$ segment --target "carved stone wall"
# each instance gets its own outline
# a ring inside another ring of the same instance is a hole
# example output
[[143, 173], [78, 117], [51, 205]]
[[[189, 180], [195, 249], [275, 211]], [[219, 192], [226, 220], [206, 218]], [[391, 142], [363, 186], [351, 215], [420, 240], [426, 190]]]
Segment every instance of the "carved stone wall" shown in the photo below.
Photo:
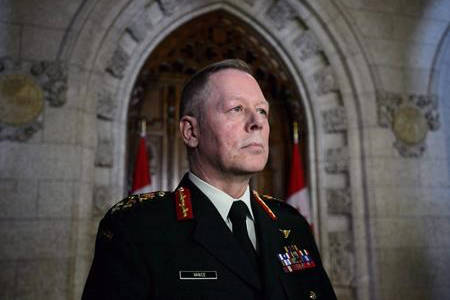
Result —
[[421, 157], [426, 148], [426, 136], [429, 131], [436, 131], [440, 126], [439, 116], [437, 106], [437, 95], [423, 95], [411, 94], [406, 96], [396, 93], [380, 91], [377, 94], [378, 123], [381, 127], [390, 128], [394, 134], [396, 139], [393, 144], [402, 157]]
[[9, 57], [4, 57], [0, 59], [0, 87], [1, 91], [0, 104], [1, 108], [0, 119], [0, 140], [26, 141], [34, 135], [42, 126], [45, 103], [42, 101], [47, 101], [51, 107], [60, 107], [66, 102], [67, 80], [67, 70], [65, 65], [59, 61], [33, 61], [15, 60]]
[[[22, 106], [14, 102], [0, 106], [0, 189], [1, 253], [0, 299], [79, 299], [91, 261], [97, 224], [104, 211], [126, 193], [126, 140], [128, 107], [140, 90], [133, 90], [138, 75], [148, 57], [170, 33], [198, 16], [220, 10], [244, 22], [269, 44], [287, 70], [286, 76], [290, 76], [300, 96], [284, 95], [294, 115], [303, 108], [307, 125], [309, 182], [318, 242], [324, 263], [340, 299], [448, 299], [448, 273], [442, 266], [449, 265], [448, 244], [450, 177], [448, 126], [446, 98], [449, 84], [448, 23], [450, 19], [447, 1], [381, 1], [213, 0], [173, 1], [169, 0], [87, 1], [5, 1], [0, 4], [0, 77], [3, 101], [14, 99], [31, 99], [34, 105]], [[26, 120], [19, 126], [17, 120]]]
[[[348, 105], [355, 99], [340, 92], [340, 85], [336, 77], [338, 73], [341, 81], [352, 80], [335, 57], [328, 56], [331, 47], [339, 47], [331, 42], [318, 23], [303, 17], [314, 12], [317, 8], [290, 1], [278, 1], [246, 1], [237, 7], [224, 2], [196, 9], [200, 2], [192, 2], [162, 1], [151, 2], [144, 6], [138, 6], [128, 13], [130, 17], [127, 23], [123, 21], [116, 31], [108, 37], [115, 47], [101, 50], [98, 62], [98, 69], [103, 70], [101, 81], [116, 88], [97, 91], [97, 116], [103, 125], [98, 127], [98, 139], [95, 162], [98, 174], [120, 174], [120, 183], [116, 187], [121, 187], [123, 192], [125, 174], [123, 152], [119, 145], [124, 144], [124, 134], [111, 134], [117, 132], [122, 125], [114, 128], [117, 122], [124, 122], [126, 117], [125, 110], [133, 84], [129, 77], [136, 76], [145, 58], [158, 43], [156, 36], [165, 36], [182, 23], [194, 17], [193, 12], [200, 13], [221, 9], [246, 22], [276, 49], [288, 67], [300, 91], [302, 105], [307, 108], [306, 118], [310, 120], [308, 124], [318, 123], [319, 127], [312, 138], [311, 145], [315, 145], [314, 139], [331, 142], [312, 147], [308, 156], [313, 160], [325, 160], [319, 173], [312, 172], [311, 187], [315, 210], [315, 221], [319, 229], [320, 244], [326, 266], [331, 270], [345, 270], [345, 273], [332, 271], [332, 278], [340, 293], [351, 296], [358, 287], [353, 278], [356, 271], [353, 261], [354, 252], [352, 227], [329, 228], [325, 221], [328, 215], [337, 220], [344, 219], [344, 223], [351, 224], [353, 216], [351, 190], [360, 185], [351, 181], [350, 155], [348, 145]], [[105, 176], [96, 179], [95, 206], [99, 208], [105, 206]], [[338, 247], [341, 236], [345, 236], [346, 251], [335, 251], [331, 260], [330, 247]], [[257, 21], [247, 18], [245, 14], [254, 15]], [[270, 24], [264, 30], [259, 24]], [[166, 67], [177, 68], [176, 63]], [[274, 40], [272, 36], [277, 36], [279, 40]], [[110, 122], [113, 128], [106, 126]], [[290, 105], [294, 110], [297, 105]], [[338, 188], [335, 181], [341, 184]]]

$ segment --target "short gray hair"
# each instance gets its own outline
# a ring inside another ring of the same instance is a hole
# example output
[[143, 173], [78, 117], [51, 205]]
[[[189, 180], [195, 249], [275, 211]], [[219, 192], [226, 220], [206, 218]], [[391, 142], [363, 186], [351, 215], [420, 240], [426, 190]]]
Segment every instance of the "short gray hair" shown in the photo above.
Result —
[[226, 69], [234, 69], [242, 71], [253, 76], [252, 70], [247, 63], [239, 59], [227, 59], [208, 65], [196, 73], [188, 80], [184, 86], [181, 94], [180, 111], [180, 118], [186, 115], [192, 116], [198, 119], [201, 119], [202, 107], [200, 104], [206, 100], [208, 94], [207, 91], [207, 83], [210, 76], [219, 71]]

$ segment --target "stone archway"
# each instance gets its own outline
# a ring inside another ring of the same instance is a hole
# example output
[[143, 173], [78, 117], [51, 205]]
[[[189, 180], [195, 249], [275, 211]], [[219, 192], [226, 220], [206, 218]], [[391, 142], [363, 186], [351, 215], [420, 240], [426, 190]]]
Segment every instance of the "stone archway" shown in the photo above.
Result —
[[[375, 124], [375, 113], [367, 120], [362, 117], [362, 111], [375, 111], [375, 94], [372, 80], [363, 51], [346, 22], [345, 17], [331, 1], [325, 4], [282, 0], [242, 1], [239, 5], [232, 1], [213, 2], [205, 1], [167, 1], [134, 1], [113, 6], [88, 0], [78, 14], [73, 27], [81, 29], [66, 38], [66, 48], [62, 52], [70, 63], [83, 69], [80, 76], [87, 87], [85, 102], [80, 106], [96, 111], [97, 144], [95, 150], [95, 165], [84, 166], [84, 172], [90, 175], [93, 180], [91, 193], [93, 206], [81, 205], [86, 199], [80, 198], [80, 219], [94, 213], [98, 217], [125, 192], [125, 159], [126, 123], [128, 103], [135, 80], [145, 60], [162, 39], [182, 24], [200, 15], [216, 10], [223, 10], [246, 23], [261, 35], [274, 49], [285, 64], [301, 94], [311, 140], [308, 150], [311, 194], [316, 214], [315, 221], [319, 228], [318, 240], [325, 265], [329, 272], [338, 293], [344, 299], [367, 299], [371, 298], [370, 283], [372, 272], [368, 202], [365, 144], [368, 140], [363, 128]], [[82, 235], [93, 230], [94, 226], [80, 222], [74, 224], [74, 246], [82, 253], [93, 246]], [[75, 262], [75, 278], [81, 281], [89, 265]], [[92, 128], [85, 125], [83, 134], [90, 136]], [[92, 29], [99, 22], [100, 31], [92, 36]], [[91, 51], [87, 55], [83, 49], [89, 42]]]
[[[188, 168], [187, 158], [184, 146], [178, 134], [177, 126], [179, 101], [183, 83], [195, 72], [207, 64], [229, 58], [239, 58], [244, 60], [254, 69], [254, 74], [270, 104], [270, 121], [271, 127], [269, 161], [264, 171], [253, 176], [251, 182], [252, 188], [279, 198], [285, 198], [288, 179], [290, 151], [292, 147], [292, 125], [295, 120], [301, 128], [300, 146], [302, 151], [307, 143], [307, 129], [302, 112], [300, 97], [283, 64], [268, 44], [243, 22], [222, 10], [216, 10], [190, 20], [172, 32], [154, 49], [141, 70], [133, 90], [128, 111], [127, 166], [128, 189], [130, 189], [137, 143], [139, 139], [142, 118], [146, 119], [147, 137], [152, 179], [152, 188], [156, 190], [172, 190], [177, 186], [179, 181]], [[304, 150], [301, 155], [305, 157]]]

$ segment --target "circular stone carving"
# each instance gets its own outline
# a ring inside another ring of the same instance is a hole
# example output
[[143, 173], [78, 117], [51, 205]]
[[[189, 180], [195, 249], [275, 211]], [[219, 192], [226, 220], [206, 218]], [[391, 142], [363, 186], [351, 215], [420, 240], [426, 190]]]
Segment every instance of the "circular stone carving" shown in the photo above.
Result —
[[393, 130], [396, 137], [401, 141], [407, 144], [417, 144], [423, 141], [427, 135], [428, 129], [427, 122], [423, 114], [417, 107], [410, 105], [403, 105], [398, 108], [394, 114], [393, 123]]
[[19, 126], [33, 121], [42, 111], [44, 102], [43, 97], [43, 93], [40, 87], [28, 76], [19, 74], [11, 74], [0, 77], [0, 122], [13, 126]]

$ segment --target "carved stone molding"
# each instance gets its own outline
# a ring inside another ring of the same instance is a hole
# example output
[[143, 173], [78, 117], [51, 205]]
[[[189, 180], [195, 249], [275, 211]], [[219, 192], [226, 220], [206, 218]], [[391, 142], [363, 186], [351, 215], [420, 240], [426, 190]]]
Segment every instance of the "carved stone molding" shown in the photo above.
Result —
[[140, 42], [145, 39], [145, 38], [147, 34], [152, 28], [152, 24], [148, 14], [145, 10], [141, 15], [137, 17], [135, 21], [129, 26], [128, 26], [126, 30], [136, 42]]
[[56, 107], [61, 106], [66, 103], [67, 85], [67, 68], [62, 62], [58, 61], [41, 61], [33, 64], [30, 71], [33, 76], [35, 76], [42, 85], [45, 94], [44, 95], [45, 98], [51, 105]]
[[395, 148], [399, 151], [400, 155], [404, 157], [420, 157], [426, 149], [426, 137], [429, 131], [434, 131], [440, 128], [440, 122], [437, 107], [437, 97], [434, 95], [422, 95], [412, 94], [405, 98], [403, 95], [384, 91], [378, 91], [377, 96], [377, 101], [378, 123], [382, 127], [391, 129], [396, 139], [393, 144]]
[[67, 67], [60, 61], [15, 61], [9, 58], [0, 58], [0, 76], [4, 75], [19, 74], [31, 76], [36, 83], [41, 87], [44, 93], [44, 99], [49, 102], [50, 105], [57, 107], [66, 103], [67, 85]]
[[349, 231], [345, 231], [343, 232], [331, 232], [329, 233], [330, 261], [331, 265], [330, 274], [331, 279], [334, 284], [340, 285], [353, 286], [355, 279], [355, 261], [354, 254], [352, 233]]
[[305, 61], [311, 57], [315, 55], [321, 51], [321, 47], [313, 33], [310, 31], [305, 31], [293, 41], [293, 44], [296, 49], [298, 56], [301, 61]]
[[386, 128], [391, 127], [394, 109], [399, 106], [402, 101], [402, 94], [383, 91], [378, 91], [376, 100], [377, 102], [377, 112], [378, 122], [379, 126]]
[[111, 187], [106, 185], [96, 185], [94, 189], [94, 204], [95, 208], [99, 211], [99, 213], [103, 214], [110, 208], [111, 204], [112, 195], [111, 192]]
[[429, 129], [433, 131], [440, 129], [440, 120], [437, 108], [437, 103], [438, 103], [436, 95], [424, 95], [410, 94], [408, 101], [418, 107], [423, 113], [427, 122]]
[[16, 127], [6, 126], [0, 123], [0, 141], [5, 140], [17, 141], [21, 142], [25, 142], [31, 138], [38, 130], [42, 129], [42, 118], [41, 116], [34, 121], [28, 124], [21, 126]]
[[417, 158], [422, 156], [426, 149], [426, 145], [424, 143], [420, 143], [416, 145], [409, 145], [397, 140], [393, 143], [394, 146], [402, 157], [409, 158]]
[[58, 107], [63, 105], [66, 101], [67, 87], [67, 69], [63, 63], [59, 61], [17, 61], [5, 57], [0, 59], [0, 140], [14, 140], [23, 142], [27, 140], [42, 127], [44, 104], [45, 100], [52, 106]]
[[178, 7], [183, 6], [183, 5], [186, 0], [157, 0], [161, 10], [162, 10], [164, 14], [168, 16], [173, 14], [178, 6]]
[[275, 25], [276, 29], [281, 30], [286, 27], [286, 25], [296, 16], [295, 11], [286, 0], [279, 0], [275, 2], [275, 3], [271, 5], [266, 14], [271, 21]]
[[326, 160], [325, 171], [332, 174], [339, 173], [343, 173], [348, 171], [349, 158], [348, 157], [348, 151], [347, 147], [339, 147], [341, 148], [336, 148], [328, 149], [326, 155]]
[[117, 107], [117, 104], [114, 97], [113, 96], [109, 91], [105, 90], [103, 90], [97, 94], [97, 117], [107, 120], [112, 120], [114, 119]]
[[326, 193], [327, 205], [329, 214], [352, 214], [352, 203], [350, 190], [347, 188], [343, 188], [341, 189], [327, 189]]
[[343, 131], [347, 130], [347, 121], [345, 108], [341, 106], [335, 108], [327, 110], [321, 112], [323, 120], [323, 125], [325, 132], [330, 133], [334, 133]]
[[338, 91], [338, 88], [336, 80], [332, 69], [331, 66], [328, 66], [323, 68], [318, 71], [313, 75], [313, 79], [316, 87], [316, 94], [319, 96], [324, 95], [328, 93]]
[[110, 73], [113, 77], [120, 79], [124, 77], [124, 73], [129, 63], [130, 59], [130, 57], [128, 53], [127, 53], [119, 46], [114, 52], [106, 68], [106, 71]]
[[97, 146], [95, 162], [95, 165], [101, 167], [106, 167], [110, 168], [113, 167], [113, 142], [110, 140], [99, 140]]

